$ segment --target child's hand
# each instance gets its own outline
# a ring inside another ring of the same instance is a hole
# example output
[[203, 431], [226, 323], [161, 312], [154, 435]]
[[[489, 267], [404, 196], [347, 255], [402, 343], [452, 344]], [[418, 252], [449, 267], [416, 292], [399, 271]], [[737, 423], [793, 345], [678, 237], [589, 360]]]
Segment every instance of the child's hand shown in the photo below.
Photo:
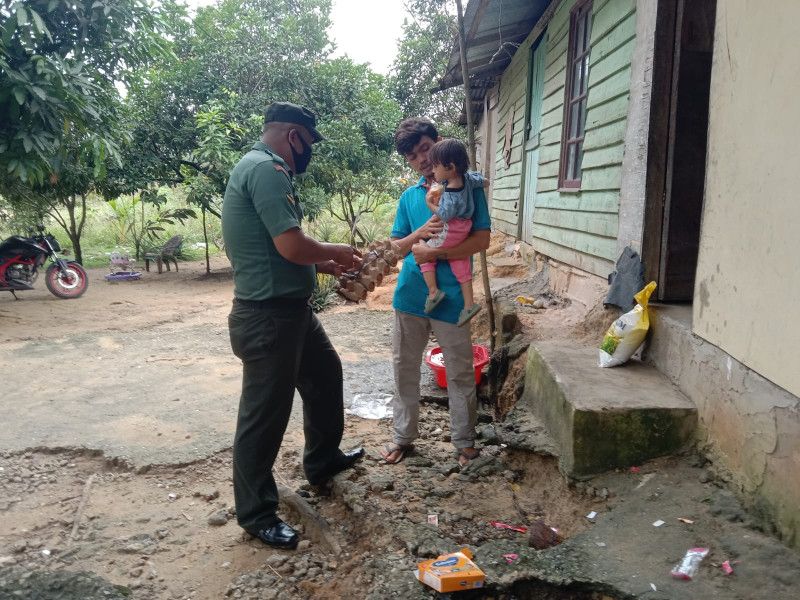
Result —
[[437, 183], [433, 183], [430, 187], [428, 192], [426, 195], [426, 203], [431, 204], [438, 206], [444, 188], [441, 184]]
[[488, 189], [490, 185], [490, 180], [489, 178], [485, 178], [484, 185], [484, 189]]

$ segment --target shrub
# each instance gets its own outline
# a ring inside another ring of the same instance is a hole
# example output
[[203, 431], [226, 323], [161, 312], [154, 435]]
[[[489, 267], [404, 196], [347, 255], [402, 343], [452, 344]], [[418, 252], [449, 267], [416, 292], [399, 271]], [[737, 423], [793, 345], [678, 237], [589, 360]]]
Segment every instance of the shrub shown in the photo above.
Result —
[[320, 312], [333, 301], [337, 284], [336, 280], [332, 275], [326, 274], [317, 274], [317, 282], [310, 301], [312, 308], [315, 312]]

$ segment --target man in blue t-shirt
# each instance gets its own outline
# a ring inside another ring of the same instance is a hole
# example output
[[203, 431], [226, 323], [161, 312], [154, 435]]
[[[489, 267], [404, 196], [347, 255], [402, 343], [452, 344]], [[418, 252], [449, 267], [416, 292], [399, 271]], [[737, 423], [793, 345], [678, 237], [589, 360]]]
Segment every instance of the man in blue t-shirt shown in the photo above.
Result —
[[[409, 118], [400, 123], [395, 133], [395, 146], [397, 151], [421, 177], [418, 183], [405, 191], [400, 199], [390, 238], [406, 255], [394, 295], [395, 322], [393, 336], [393, 358], [396, 393], [393, 403], [393, 439], [380, 450], [386, 463], [396, 464], [418, 436], [420, 388], [420, 368], [426, 344], [432, 329], [442, 350], [446, 367], [450, 413], [451, 440], [458, 452], [462, 467], [480, 454], [474, 444], [477, 419], [477, 402], [470, 328], [456, 326], [459, 314], [464, 304], [460, 286], [448, 263], [449, 259], [469, 257], [489, 247], [491, 219], [483, 189], [476, 189], [473, 198], [475, 206], [471, 232], [463, 242], [451, 248], [430, 248], [422, 242], [442, 230], [443, 224], [427, 207], [425, 200], [429, 185], [433, 180], [433, 168], [428, 157], [431, 147], [441, 139], [433, 123], [423, 118]], [[429, 315], [424, 312], [428, 289], [418, 265], [435, 260], [438, 286], [446, 296]]]

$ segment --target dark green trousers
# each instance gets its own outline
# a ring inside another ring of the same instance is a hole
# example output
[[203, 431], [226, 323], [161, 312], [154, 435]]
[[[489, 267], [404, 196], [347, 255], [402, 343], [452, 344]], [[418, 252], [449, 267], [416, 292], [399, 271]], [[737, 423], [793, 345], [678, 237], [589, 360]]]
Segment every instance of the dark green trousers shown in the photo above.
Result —
[[229, 318], [230, 339], [234, 354], [243, 361], [243, 380], [233, 452], [233, 481], [238, 524], [251, 533], [276, 523], [279, 498], [272, 468], [279, 451], [289, 420], [295, 389], [299, 391], [303, 404], [305, 443], [303, 463], [306, 476], [311, 483], [317, 483], [325, 479], [342, 455], [339, 449], [344, 426], [341, 360], [307, 301], [295, 299], [280, 299], [252, 302], [235, 299]]

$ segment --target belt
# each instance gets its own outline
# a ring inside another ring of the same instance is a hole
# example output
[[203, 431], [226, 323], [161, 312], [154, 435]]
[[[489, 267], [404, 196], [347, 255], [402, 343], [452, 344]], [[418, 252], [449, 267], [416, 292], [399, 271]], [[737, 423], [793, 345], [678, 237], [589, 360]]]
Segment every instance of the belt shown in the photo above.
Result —
[[247, 300], [234, 298], [234, 303], [249, 308], [259, 309], [270, 308], [281, 308], [304, 307], [309, 304], [310, 297], [300, 298], [277, 297], [261, 300]]

